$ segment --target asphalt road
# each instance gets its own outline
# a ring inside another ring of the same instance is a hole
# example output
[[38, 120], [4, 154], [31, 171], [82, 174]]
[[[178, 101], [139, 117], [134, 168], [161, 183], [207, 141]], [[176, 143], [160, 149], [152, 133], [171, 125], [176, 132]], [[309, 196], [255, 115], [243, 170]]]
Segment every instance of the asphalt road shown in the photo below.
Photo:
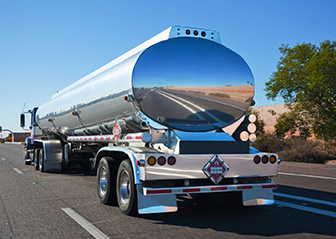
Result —
[[271, 206], [253, 207], [244, 207], [220, 198], [205, 199], [201, 197], [193, 200], [187, 198], [178, 201], [178, 213], [146, 215], [135, 217], [123, 215], [117, 207], [103, 205], [99, 202], [96, 191], [96, 178], [94, 172], [88, 172], [74, 171], [68, 174], [50, 173], [42, 173], [35, 171], [34, 167], [23, 165], [23, 145], [0, 144], [0, 238], [94, 238], [89, 231], [97, 238], [243, 238], [336, 238], [336, 166], [282, 162], [280, 166], [280, 175], [274, 180], [279, 184], [276, 193], [276, 204]]
[[139, 103], [146, 113], [155, 118], [161, 117], [196, 120], [207, 121], [212, 123], [224, 121], [224, 125], [240, 117], [245, 112], [247, 105], [224, 97], [210, 96], [189, 92], [176, 91], [172, 90], [144, 89], [137, 91], [136, 96], [140, 102]]

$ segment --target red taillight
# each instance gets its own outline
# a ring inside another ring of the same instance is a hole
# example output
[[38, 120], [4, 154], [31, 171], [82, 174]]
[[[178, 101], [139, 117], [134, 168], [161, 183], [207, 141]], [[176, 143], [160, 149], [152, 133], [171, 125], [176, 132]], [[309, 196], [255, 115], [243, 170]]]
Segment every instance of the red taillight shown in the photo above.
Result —
[[161, 166], [165, 164], [166, 162], [166, 158], [162, 156], [160, 156], [157, 161], [160, 166], [161, 164]]
[[260, 156], [258, 155], [257, 154], [254, 158], [254, 163], [259, 164], [261, 160]]
[[201, 35], [204, 37], [206, 36], [206, 32], [202, 31]]
[[176, 158], [172, 156], [168, 157], [168, 161], [167, 159], [169, 165], [174, 165], [176, 162]]
[[186, 29], [186, 34], [189, 35], [191, 34], [189, 33], [191, 33], [189, 29], [187, 31]]
[[196, 37], [198, 35], [198, 31], [197, 30], [193, 30], [195, 31], [193, 32]]
[[268, 163], [268, 156], [266, 155], [265, 154], [262, 158], [262, 162], [265, 164]]

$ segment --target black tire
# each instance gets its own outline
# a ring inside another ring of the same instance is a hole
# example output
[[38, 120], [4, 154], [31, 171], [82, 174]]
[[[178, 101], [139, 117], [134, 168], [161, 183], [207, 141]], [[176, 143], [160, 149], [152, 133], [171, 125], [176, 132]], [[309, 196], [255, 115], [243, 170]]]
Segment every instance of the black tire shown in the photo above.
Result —
[[116, 186], [115, 188], [116, 183], [115, 181], [116, 169], [113, 165], [113, 158], [103, 157], [100, 161], [97, 170], [97, 188], [98, 196], [100, 200], [103, 204], [110, 205], [117, 205], [116, 194]]
[[39, 161], [40, 153], [40, 149], [34, 149], [34, 164], [35, 170], [39, 170], [39, 165], [40, 159]]
[[40, 151], [39, 162], [39, 168], [40, 172], [45, 172], [44, 163], [44, 150], [42, 149], [40, 150], [38, 151]]
[[137, 197], [136, 186], [134, 182], [134, 178], [133, 171], [130, 160], [126, 159], [121, 162], [121, 163], [118, 170], [117, 177], [117, 185], [116, 183], [117, 191], [117, 199], [119, 207], [124, 214], [128, 215], [132, 215], [137, 214]]

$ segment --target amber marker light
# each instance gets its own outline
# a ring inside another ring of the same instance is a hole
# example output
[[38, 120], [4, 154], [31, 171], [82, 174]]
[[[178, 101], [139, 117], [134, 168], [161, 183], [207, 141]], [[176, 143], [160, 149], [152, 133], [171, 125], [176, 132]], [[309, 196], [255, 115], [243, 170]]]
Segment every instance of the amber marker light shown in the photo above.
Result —
[[155, 165], [156, 161], [156, 158], [152, 156], [151, 156], [147, 159], [147, 163], [151, 166]]
[[273, 164], [277, 161], [276, 158], [276, 156], [275, 155], [271, 155], [269, 161]]

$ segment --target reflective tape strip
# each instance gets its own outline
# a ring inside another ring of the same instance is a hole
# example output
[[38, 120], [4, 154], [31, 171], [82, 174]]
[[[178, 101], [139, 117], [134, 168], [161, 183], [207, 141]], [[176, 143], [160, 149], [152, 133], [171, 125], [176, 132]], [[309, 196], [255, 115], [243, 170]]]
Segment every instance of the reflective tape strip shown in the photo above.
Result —
[[208, 186], [196, 187], [164, 188], [144, 188], [143, 191], [144, 195], [148, 195], [167, 194], [177, 194], [192, 193], [196, 193], [217, 192], [226, 192], [233, 191], [252, 190], [274, 189], [278, 186], [274, 183], [269, 183], [267, 184], [259, 184], [239, 185], [217, 186]]
[[271, 188], [276, 189], [277, 188], [277, 184], [272, 184], [268, 185], [262, 185], [263, 190], [264, 189]]
[[252, 186], [246, 185], [248, 186], [238, 186], [237, 189], [253, 189], [253, 186]]
[[172, 190], [171, 189], [167, 189], [165, 190], [147, 190], [147, 194], [149, 195], [150, 194], [168, 194], [172, 193]]
[[224, 191], [228, 189], [227, 187], [218, 187], [214, 188], [211, 188], [211, 191]]
[[202, 190], [199, 188], [191, 188], [189, 189], [183, 189], [184, 194], [185, 193], [199, 192]]

